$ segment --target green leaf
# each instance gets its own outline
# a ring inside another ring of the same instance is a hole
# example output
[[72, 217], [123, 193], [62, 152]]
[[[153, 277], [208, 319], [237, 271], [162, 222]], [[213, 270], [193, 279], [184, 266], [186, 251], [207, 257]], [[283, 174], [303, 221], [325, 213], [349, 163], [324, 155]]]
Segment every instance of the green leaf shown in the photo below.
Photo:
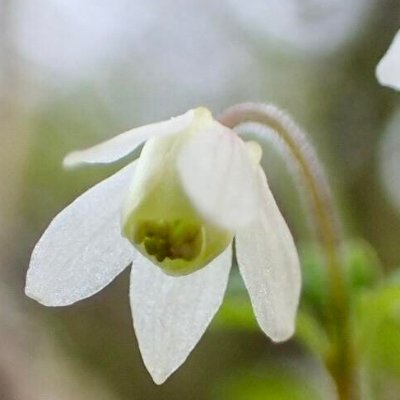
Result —
[[231, 329], [243, 331], [257, 331], [259, 330], [249, 298], [246, 290], [239, 274], [236, 270], [232, 274], [227, 292], [222, 305], [211, 327], [226, 329]]
[[[325, 257], [322, 248], [314, 244], [305, 244], [300, 247], [300, 253], [303, 270], [303, 288], [302, 301], [306, 308], [314, 312], [316, 316], [323, 318], [327, 315], [327, 307], [329, 303], [328, 295], [330, 290], [327, 273], [327, 267]], [[366, 241], [359, 239], [345, 241], [341, 249], [344, 261], [344, 271], [349, 291], [352, 295], [369, 288], [376, 286], [382, 278], [382, 270], [381, 263], [374, 249]]]
[[320, 358], [325, 359], [330, 349], [329, 339], [326, 332], [314, 316], [305, 310], [299, 310], [297, 317], [296, 338], [301, 342], [312, 352]]
[[319, 246], [312, 244], [303, 244], [300, 248], [300, 255], [302, 267], [302, 279], [303, 283], [302, 296], [301, 302], [308, 310], [313, 311], [316, 315], [321, 316], [325, 315], [329, 291], [326, 273], [326, 266], [324, 256]]
[[[357, 302], [355, 326], [359, 345], [358, 351], [361, 356], [368, 382], [370, 384], [372, 393], [376, 394], [377, 398], [381, 399], [382, 392], [389, 393], [394, 389], [400, 392], [400, 284], [397, 284], [393, 279], [389, 279], [381, 286], [376, 289], [361, 294]], [[389, 396], [384, 398], [394, 398]], [[392, 388], [388, 391], [388, 387]]]
[[378, 256], [374, 248], [367, 242], [361, 239], [355, 239], [344, 243], [343, 250], [348, 282], [353, 291], [372, 287], [377, 284], [382, 277], [382, 266]]
[[316, 372], [307, 361], [293, 362], [286, 360], [284, 365], [279, 365], [269, 366], [261, 365], [244, 370], [222, 381], [212, 397], [212, 399], [247, 400], [263, 400], [267, 399], [272, 400], [328, 400], [336, 398], [329, 381], [326, 376], [322, 376], [321, 371]]

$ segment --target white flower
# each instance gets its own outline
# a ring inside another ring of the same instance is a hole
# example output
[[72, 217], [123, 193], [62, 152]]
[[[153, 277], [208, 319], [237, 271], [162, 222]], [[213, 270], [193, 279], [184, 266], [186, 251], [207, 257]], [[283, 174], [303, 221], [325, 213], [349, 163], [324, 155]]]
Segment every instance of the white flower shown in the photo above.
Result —
[[378, 80], [381, 85], [388, 86], [396, 90], [400, 90], [400, 31], [398, 31], [393, 40], [387, 51], [377, 66], [376, 71], [376, 75]]
[[265, 175], [260, 166], [261, 148], [254, 142], [244, 143], [235, 132], [218, 123], [205, 108], [197, 108], [171, 120], [136, 128], [87, 150], [72, 153], [65, 158], [65, 166], [74, 166], [85, 163], [110, 163], [124, 157], [145, 141], [140, 158], [87, 191], [55, 217], [35, 247], [27, 275], [26, 294], [44, 305], [65, 306], [92, 295], [107, 285], [132, 262], [130, 298], [134, 327], [144, 362], [155, 382], [160, 384], [183, 363], [201, 337], [222, 302], [232, 262], [232, 242], [235, 237], [237, 261], [261, 329], [274, 341], [284, 341], [293, 334], [300, 289], [300, 272], [298, 256], [292, 237], [269, 189]]

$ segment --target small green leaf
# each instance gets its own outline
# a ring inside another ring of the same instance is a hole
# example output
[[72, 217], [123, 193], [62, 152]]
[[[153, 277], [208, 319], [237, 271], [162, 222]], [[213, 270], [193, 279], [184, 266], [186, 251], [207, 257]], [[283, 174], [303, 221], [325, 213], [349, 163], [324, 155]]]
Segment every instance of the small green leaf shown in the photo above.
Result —
[[232, 329], [244, 331], [260, 332], [255, 319], [253, 310], [246, 290], [239, 274], [236, 270], [232, 275], [230, 280], [228, 289], [223, 303], [214, 321], [213, 326], [217, 328]]
[[329, 291], [326, 273], [326, 266], [324, 256], [320, 248], [314, 244], [308, 244], [300, 246], [300, 255], [302, 267], [302, 278], [303, 282], [302, 297], [302, 303], [308, 310], [313, 311], [317, 316], [324, 316], [328, 299]]
[[348, 281], [353, 291], [374, 286], [382, 277], [382, 266], [377, 254], [373, 247], [366, 241], [359, 239], [355, 239], [345, 243], [343, 250]]
[[[323, 249], [315, 244], [307, 244], [300, 247], [300, 252], [303, 270], [303, 291], [302, 300], [306, 308], [316, 313], [315, 315], [324, 318], [328, 312], [327, 307], [329, 301], [329, 285], [327, 273], [327, 267]], [[344, 261], [344, 271], [349, 291], [351, 294], [355, 294], [361, 290], [367, 289], [377, 285], [381, 279], [382, 275], [382, 269], [380, 261], [374, 249], [366, 241], [359, 239], [345, 241], [341, 249]]]
[[320, 324], [315, 318], [315, 317], [305, 310], [299, 310], [297, 317], [296, 338], [301, 342], [311, 351], [319, 357], [323, 359], [326, 358], [330, 348], [329, 338], [323, 328]]
[[379, 394], [387, 390], [389, 386], [393, 390], [395, 389], [400, 392], [400, 284], [396, 284], [393, 279], [389, 279], [385, 284], [375, 289], [361, 294], [357, 302], [356, 313], [357, 320], [355, 324], [359, 347], [358, 349], [361, 356], [372, 392]]
[[317, 373], [309, 364], [307, 361], [297, 362], [286, 361], [283, 363], [278, 360], [273, 366], [253, 366], [250, 370], [242, 371], [222, 381], [216, 390], [211, 399], [248, 400], [263, 400], [267, 399], [274, 400], [332, 400], [336, 398], [328, 379], [322, 379], [321, 372]]

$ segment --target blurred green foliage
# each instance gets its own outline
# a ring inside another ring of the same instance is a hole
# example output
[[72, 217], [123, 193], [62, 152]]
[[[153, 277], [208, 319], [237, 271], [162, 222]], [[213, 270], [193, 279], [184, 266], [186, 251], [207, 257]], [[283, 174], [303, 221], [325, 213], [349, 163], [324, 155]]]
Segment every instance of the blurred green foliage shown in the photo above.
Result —
[[218, 400], [249, 400], [262, 400], [266, 399], [283, 400], [327, 400], [333, 397], [329, 394], [323, 393], [317, 388], [300, 373], [293, 366], [289, 367], [283, 367], [276, 365], [269, 368], [262, 367], [254, 368], [237, 374], [224, 380], [215, 391], [213, 399]]
[[[355, 324], [355, 328], [357, 336], [357, 341], [362, 359], [362, 364], [365, 371], [365, 376], [371, 391], [377, 399], [395, 399], [392, 393], [400, 393], [400, 281], [397, 275], [382, 282], [376, 290], [371, 290], [367, 291], [360, 296], [357, 303]], [[389, 391], [384, 388], [391, 387]]]

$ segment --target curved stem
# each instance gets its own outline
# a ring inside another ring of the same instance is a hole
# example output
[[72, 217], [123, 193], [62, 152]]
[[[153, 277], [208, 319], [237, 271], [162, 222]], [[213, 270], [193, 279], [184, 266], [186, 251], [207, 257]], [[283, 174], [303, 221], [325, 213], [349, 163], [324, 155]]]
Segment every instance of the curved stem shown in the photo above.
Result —
[[275, 143], [277, 137], [284, 146], [291, 159], [294, 163], [301, 178], [300, 186], [306, 189], [307, 197], [317, 234], [325, 253], [330, 293], [330, 301], [332, 325], [333, 350], [329, 367], [337, 384], [340, 399], [355, 399], [353, 356], [350, 331], [350, 317], [348, 295], [342, 265], [340, 250], [340, 235], [339, 220], [328, 183], [320, 163], [304, 132], [299, 128], [289, 116], [274, 106], [264, 104], [244, 103], [230, 107], [221, 114], [218, 119], [224, 125], [232, 129], [244, 124], [257, 124], [265, 128], [263, 138], [269, 139], [272, 133]]

